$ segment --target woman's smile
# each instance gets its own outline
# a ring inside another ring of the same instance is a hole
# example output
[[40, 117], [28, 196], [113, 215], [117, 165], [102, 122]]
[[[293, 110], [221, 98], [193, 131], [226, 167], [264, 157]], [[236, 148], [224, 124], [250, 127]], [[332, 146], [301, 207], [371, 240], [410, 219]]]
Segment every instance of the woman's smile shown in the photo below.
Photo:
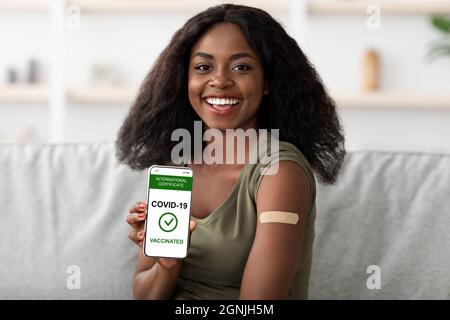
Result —
[[210, 112], [215, 115], [222, 116], [226, 116], [236, 111], [242, 104], [242, 99], [231, 96], [223, 95], [225, 96], [217, 95], [210, 95], [203, 97], [204, 107]]

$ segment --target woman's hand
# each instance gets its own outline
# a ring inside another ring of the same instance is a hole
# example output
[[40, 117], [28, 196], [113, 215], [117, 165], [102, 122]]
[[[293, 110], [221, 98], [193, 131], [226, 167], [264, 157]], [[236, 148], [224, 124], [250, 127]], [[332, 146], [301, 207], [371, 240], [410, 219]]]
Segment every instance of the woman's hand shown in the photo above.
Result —
[[[145, 237], [144, 231], [145, 221], [147, 213], [147, 204], [142, 202], [138, 202], [129, 209], [129, 213], [127, 217], [127, 222], [132, 228], [129, 234], [129, 238], [141, 248], [142, 248]], [[171, 269], [177, 265], [181, 266], [182, 259], [174, 258], [155, 258], [159, 265], [166, 269]], [[192, 220], [190, 222], [189, 247], [190, 245], [190, 237], [196, 226], [196, 222]]]

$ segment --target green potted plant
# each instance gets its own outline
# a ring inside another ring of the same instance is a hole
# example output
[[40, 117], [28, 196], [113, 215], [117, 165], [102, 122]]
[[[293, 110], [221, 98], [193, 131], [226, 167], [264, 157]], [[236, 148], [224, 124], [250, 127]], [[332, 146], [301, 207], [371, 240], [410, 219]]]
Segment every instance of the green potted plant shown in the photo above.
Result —
[[440, 38], [430, 43], [430, 47], [427, 55], [429, 60], [432, 61], [444, 56], [450, 56], [450, 18], [438, 15], [432, 15], [430, 21], [432, 26], [437, 30], [444, 35]]

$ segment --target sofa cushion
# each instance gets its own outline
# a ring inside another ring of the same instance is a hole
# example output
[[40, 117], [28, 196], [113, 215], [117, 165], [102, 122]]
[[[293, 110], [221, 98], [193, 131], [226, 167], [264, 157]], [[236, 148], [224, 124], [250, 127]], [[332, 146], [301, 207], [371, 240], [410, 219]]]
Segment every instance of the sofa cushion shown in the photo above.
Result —
[[[133, 172], [124, 166], [118, 165], [114, 157], [113, 143], [93, 143], [89, 144], [35, 145], [1, 145], [0, 150], [1, 179], [0, 184], [1, 221], [0, 228], [0, 254], [2, 261], [0, 272], [0, 299], [123, 299], [132, 298], [131, 284], [137, 248], [128, 238], [129, 227], [125, 220], [130, 205], [139, 200], [145, 200], [145, 173]], [[78, 270], [80, 275], [80, 289], [67, 289], [75, 287]]]
[[[347, 155], [344, 168], [336, 185], [327, 187], [319, 183], [318, 194], [317, 235], [315, 243], [310, 292], [310, 299], [450, 299], [450, 274], [447, 269], [450, 263], [450, 155], [397, 152], [352, 152]], [[366, 285], [379, 273], [381, 279], [380, 290]], [[380, 270], [374, 271], [368, 267], [373, 265]]]
[[[146, 171], [136, 172], [116, 162], [113, 142], [93, 143], [39, 144], [0, 144], [0, 299], [132, 299], [132, 280], [138, 247], [128, 239], [129, 227], [125, 221], [128, 208], [137, 201], [146, 199]], [[310, 299], [414, 299], [419, 298], [448, 299], [450, 278], [446, 268], [450, 263], [449, 211], [450, 203], [450, 155], [362, 151], [350, 152], [346, 158], [344, 168], [336, 185], [328, 186], [318, 183], [316, 237], [310, 285]], [[366, 281], [372, 275], [365, 272], [370, 265], [379, 266], [381, 273], [381, 289], [367, 289]], [[72, 281], [79, 270], [81, 281], [78, 290]]]

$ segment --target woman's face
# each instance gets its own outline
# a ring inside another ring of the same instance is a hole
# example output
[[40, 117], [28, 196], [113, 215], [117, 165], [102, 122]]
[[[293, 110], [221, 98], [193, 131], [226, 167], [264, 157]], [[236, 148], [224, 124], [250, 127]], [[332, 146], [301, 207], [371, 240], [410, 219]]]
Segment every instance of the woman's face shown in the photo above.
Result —
[[247, 42], [245, 36], [237, 25], [230, 23], [220, 23], [211, 27], [208, 31], [204, 33], [191, 50], [188, 78], [188, 92], [191, 105], [208, 128], [216, 128], [220, 130], [240, 128], [246, 129], [251, 128], [257, 128], [257, 114], [264, 92], [264, 78], [261, 63], [257, 55]]

